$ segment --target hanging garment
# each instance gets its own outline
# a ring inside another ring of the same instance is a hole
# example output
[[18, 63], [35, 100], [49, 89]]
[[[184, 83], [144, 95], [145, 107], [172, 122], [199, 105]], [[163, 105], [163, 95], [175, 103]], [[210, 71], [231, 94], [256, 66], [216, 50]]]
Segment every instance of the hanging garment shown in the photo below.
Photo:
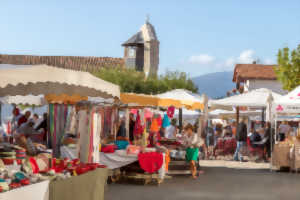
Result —
[[162, 127], [165, 128], [170, 126], [170, 122], [169, 118], [167, 114], [164, 114], [163, 123], [162, 122]]
[[168, 106], [167, 114], [169, 118], [173, 118], [175, 110], [175, 107], [174, 106], [170, 106], [169, 108]]
[[142, 127], [139, 113], [138, 113], [136, 118], [134, 130], [133, 134], [136, 136], [139, 136], [143, 134], [143, 127]]
[[88, 161], [89, 143], [90, 138], [88, 136], [89, 126], [89, 122], [87, 112], [86, 110], [81, 110], [78, 112], [79, 122], [78, 130], [79, 140], [79, 148], [78, 150], [80, 161], [85, 163]]
[[162, 125], [162, 119], [160, 114], [158, 114], [157, 121], [159, 127], [163, 126]]
[[159, 127], [158, 124], [157, 119], [154, 118], [152, 121], [152, 123], [150, 127], [150, 131], [153, 132], [158, 132], [159, 131]]

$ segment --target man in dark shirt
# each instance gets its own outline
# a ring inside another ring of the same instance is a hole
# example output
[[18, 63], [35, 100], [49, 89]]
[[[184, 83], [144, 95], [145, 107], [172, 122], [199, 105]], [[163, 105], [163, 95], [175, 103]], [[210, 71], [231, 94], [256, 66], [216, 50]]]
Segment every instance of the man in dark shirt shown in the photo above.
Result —
[[240, 152], [242, 147], [245, 146], [245, 145], [247, 141], [247, 126], [245, 122], [246, 122], [246, 118], [243, 118], [239, 124], [238, 125], [236, 135], [237, 145], [236, 150], [234, 156], [234, 160], [236, 161], [241, 160], [239, 161], [243, 161], [243, 158], [241, 153]]

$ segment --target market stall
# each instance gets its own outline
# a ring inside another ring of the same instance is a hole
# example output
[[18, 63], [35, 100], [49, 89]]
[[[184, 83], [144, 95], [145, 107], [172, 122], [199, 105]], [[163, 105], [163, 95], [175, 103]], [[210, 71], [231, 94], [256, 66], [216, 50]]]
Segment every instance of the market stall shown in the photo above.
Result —
[[[292, 170], [298, 171], [300, 167], [300, 122], [299, 124], [300, 118], [300, 86], [299, 86], [286, 95], [279, 99], [275, 101], [273, 106], [274, 108], [273, 110], [275, 114], [275, 135], [276, 141], [274, 145], [274, 149], [272, 155], [272, 166], [278, 169], [282, 167], [288, 167]], [[287, 127], [288, 129], [286, 133], [284, 133], [284, 138], [279, 137], [280, 133], [280, 130], [282, 130], [282, 127]]]
[[[236, 113], [236, 122], [240, 122], [239, 118], [241, 113], [246, 112], [249, 114], [254, 110], [261, 109], [262, 121], [261, 125], [263, 129], [265, 118], [267, 122], [272, 122], [274, 117], [272, 113], [272, 102], [278, 99], [282, 96], [269, 90], [264, 88], [261, 88], [241, 94], [233, 96], [218, 100], [211, 101], [211, 110], [218, 109], [223, 109], [225, 106], [229, 109], [234, 109]], [[252, 147], [250, 143], [250, 137], [247, 140], [247, 145], [249, 152], [257, 153], [262, 154], [260, 149], [250, 148]], [[250, 120], [248, 119], [248, 132], [250, 132]], [[272, 142], [272, 137], [270, 138], [265, 138], [265, 142], [269, 140]], [[220, 148], [225, 145], [220, 145]], [[246, 116], [249, 117], [251, 115]]]
[[[82, 100], [88, 98], [86, 96], [118, 99], [120, 94], [119, 87], [115, 85], [97, 78], [86, 72], [73, 71], [44, 65], [31, 65], [27, 66], [22, 66], [10, 69], [0, 69], [0, 96], [5, 96], [26, 95], [30, 94], [35, 95], [44, 95], [49, 98], [58, 97], [58, 100], [53, 101], [49, 106], [50, 116], [50, 126], [52, 117], [54, 127], [50, 128], [51, 137], [53, 137], [52, 144], [54, 148], [53, 152], [59, 151], [59, 145], [64, 134], [66, 128], [68, 116], [73, 109], [69, 104], [75, 102], [79, 99]], [[45, 149], [41, 152], [40, 146], [31, 145], [22, 134], [18, 138], [24, 138], [25, 140], [19, 140], [24, 143], [23, 148], [19, 146], [7, 146], [10, 144], [1, 143], [1, 161], [6, 165], [1, 165], [1, 174], [0, 187], [1, 191], [5, 191], [10, 190], [9, 195], [19, 194], [23, 193], [14, 189], [30, 184], [47, 180], [51, 180], [50, 187], [50, 199], [58, 198], [69, 199], [74, 199], [72, 195], [60, 196], [54, 186], [58, 180], [66, 180], [62, 184], [71, 191], [82, 186], [80, 182], [75, 179], [84, 179], [85, 173], [92, 173], [93, 170], [97, 171], [106, 166], [91, 162], [88, 164], [74, 160], [63, 160], [52, 158], [48, 151]], [[89, 189], [93, 191], [104, 191], [107, 174], [103, 172], [101, 176], [92, 176], [96, 179], [85, 178], [92, 181]], [[82, 148], [81, 154], [84, 160], [87, 152], [88, 156], [87, 161], [93, 161], [90, 155], [97, 151], [98, 153], [98, 146], [94, 151], [94, 146], [89, 143], [90, 148]], [[86, 196], [92, 195], [93, 199], [103, 199], [103, 193], [91, 193], [87, 190], [83, 190], [81, 195]], [[16, 169], [10, 170], [11, 163], [13, 166], [22, 165], [21, 171]], [[92, 138], [94, 131], [87, 131], [87, 136]], [[28, 153], [35, 154], [30, 156]], [[82, 142], [85, 139], [81, 137]], [[33, 191], [37, 193], [40, 191]], [[25, 161], [20, 160], [21, 158]]]

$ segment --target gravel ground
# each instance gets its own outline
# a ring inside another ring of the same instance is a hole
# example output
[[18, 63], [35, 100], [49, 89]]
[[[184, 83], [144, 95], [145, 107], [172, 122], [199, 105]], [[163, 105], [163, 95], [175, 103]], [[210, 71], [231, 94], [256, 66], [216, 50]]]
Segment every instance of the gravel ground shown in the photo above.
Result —
[[203, 167], [205, 174], [201, 175], [196, 181], [187, 176], [177, 176], [167, 180], [159, 186], [147, 185], [146, 186], [129, 184], [112, 184], [107, 186], [105, 197], [106, 200], [157, 200], [191, 200], [195, 199], [220, 200], [238, 200], [243, 199], [248, 200], [254, 200], [258, 199], [263, 200], [300, 200], [300, 174], [272, 172], [268, 169], [241, 169], [222, 167]]

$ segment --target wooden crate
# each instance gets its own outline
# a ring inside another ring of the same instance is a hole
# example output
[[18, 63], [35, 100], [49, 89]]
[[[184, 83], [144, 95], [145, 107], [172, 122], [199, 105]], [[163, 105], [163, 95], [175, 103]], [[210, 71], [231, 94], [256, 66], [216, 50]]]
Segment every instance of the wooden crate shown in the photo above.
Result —
[[279, 169], [285, 167], [290, 167], [290, 147], [289, 145], [279, 144], [275, 144], [272, 156], [272, 162], [273, 166]]

